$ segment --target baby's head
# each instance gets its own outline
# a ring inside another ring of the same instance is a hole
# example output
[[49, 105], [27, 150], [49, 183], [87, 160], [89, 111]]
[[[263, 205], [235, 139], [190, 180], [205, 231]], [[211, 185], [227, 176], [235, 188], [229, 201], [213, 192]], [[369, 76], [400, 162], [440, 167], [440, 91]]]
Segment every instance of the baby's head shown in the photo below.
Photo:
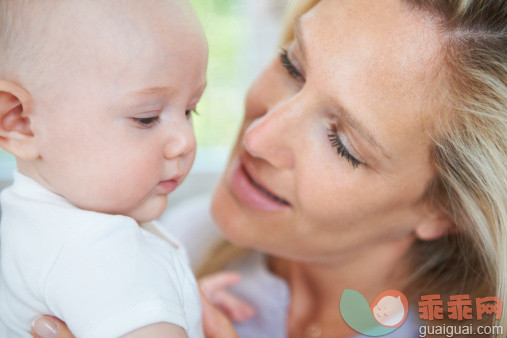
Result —
[[167, 195], [184, 179], [194, 160], [196, 146], [190, 114], [204, 91], [207, 59], [207, 47], [203, 31], [188, 0], [0, 0], [0, 146], [17, 157], [18, 171], [36, 180], [82, 209], [129, 216], [142, 223], [159, 217], [167, 205]]

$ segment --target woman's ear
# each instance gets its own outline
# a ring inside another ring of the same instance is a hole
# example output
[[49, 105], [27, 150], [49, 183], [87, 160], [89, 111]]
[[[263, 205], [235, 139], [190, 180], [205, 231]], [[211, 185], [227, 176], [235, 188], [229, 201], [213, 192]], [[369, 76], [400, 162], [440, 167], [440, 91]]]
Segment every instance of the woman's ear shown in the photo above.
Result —
[[431, 216], [421, 222], [416, 226], [415, 230], [415, 234], [417, 238], [424, 241], [428, 241], [437, 239], [447, 234], [456, 232], [458, 231], [455, 225], [449, 218], [445, 216], [440, 215], [438, 216]]
[[0, 147], [21, 159], [32, 159], [38, 156], [34, 135], [31, 128], [30, 118], [31, 100], [31, 95], [21, 87], [11, 82], [0, 80]]

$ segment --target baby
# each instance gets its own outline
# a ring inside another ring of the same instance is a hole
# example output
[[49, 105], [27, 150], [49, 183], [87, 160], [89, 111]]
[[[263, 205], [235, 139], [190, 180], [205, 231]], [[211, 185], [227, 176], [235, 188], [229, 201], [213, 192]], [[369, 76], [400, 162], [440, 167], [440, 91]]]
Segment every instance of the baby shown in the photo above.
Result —
[[62, 318], [77, 337], [159, 336], [182, 337], [203, 337], [199, 293], [181, 245], [151, 222], [162, 214], [167, 204], [167, 197], [184, 179], [193, 163], [196, 148], [191, 115], [204, 90], [207, 59], [207, 46], [203, 31], [188, 0], [0, 0], [0, 146], [17, 157], [17, 166], [13, 185], [2, 192], [0, 307], [0, 318], [5, 327], [0, 337], [30, 337], [30, 323], [39, 314], [50, 314]]

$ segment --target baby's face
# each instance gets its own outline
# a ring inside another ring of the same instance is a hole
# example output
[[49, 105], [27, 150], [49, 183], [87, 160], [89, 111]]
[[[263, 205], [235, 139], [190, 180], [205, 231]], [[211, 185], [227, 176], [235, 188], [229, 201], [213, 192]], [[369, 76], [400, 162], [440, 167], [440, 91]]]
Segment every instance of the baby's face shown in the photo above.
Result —
[[81, 208], [100, 212], [130, 216], [140, 222], [152, 220], [159, 217], [167, 206], [167, 196], [186, 176], [194, 160], [196, 148], [190, 111], [194, 110], [204, 90], [207, 59], [207, 47], [202, 30], [190, 5], [185, 0], [113, 1], [94, 0], [90, 1], [75, 1], [60, 8], [63, 12], [47, 34], [56, 41], [58, 45], [46, 71], [54, 75], [33, 92], [32, 127], [41, 157], [34, 165], [41, 181], [52, 190]]

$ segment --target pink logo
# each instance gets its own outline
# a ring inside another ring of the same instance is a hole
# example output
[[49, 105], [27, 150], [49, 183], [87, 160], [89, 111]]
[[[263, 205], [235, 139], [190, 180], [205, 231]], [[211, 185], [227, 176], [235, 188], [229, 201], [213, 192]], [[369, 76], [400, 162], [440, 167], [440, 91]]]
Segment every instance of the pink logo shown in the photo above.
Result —
[[395, 290], [388, 290], [383, 292], [376, 298], [371, 307], [371, 310], [376, 321], [381, 325], [385, 327], [399, 327], [406, 319], [408, 312], [408, 301], [405, 295], [399, 291]]

